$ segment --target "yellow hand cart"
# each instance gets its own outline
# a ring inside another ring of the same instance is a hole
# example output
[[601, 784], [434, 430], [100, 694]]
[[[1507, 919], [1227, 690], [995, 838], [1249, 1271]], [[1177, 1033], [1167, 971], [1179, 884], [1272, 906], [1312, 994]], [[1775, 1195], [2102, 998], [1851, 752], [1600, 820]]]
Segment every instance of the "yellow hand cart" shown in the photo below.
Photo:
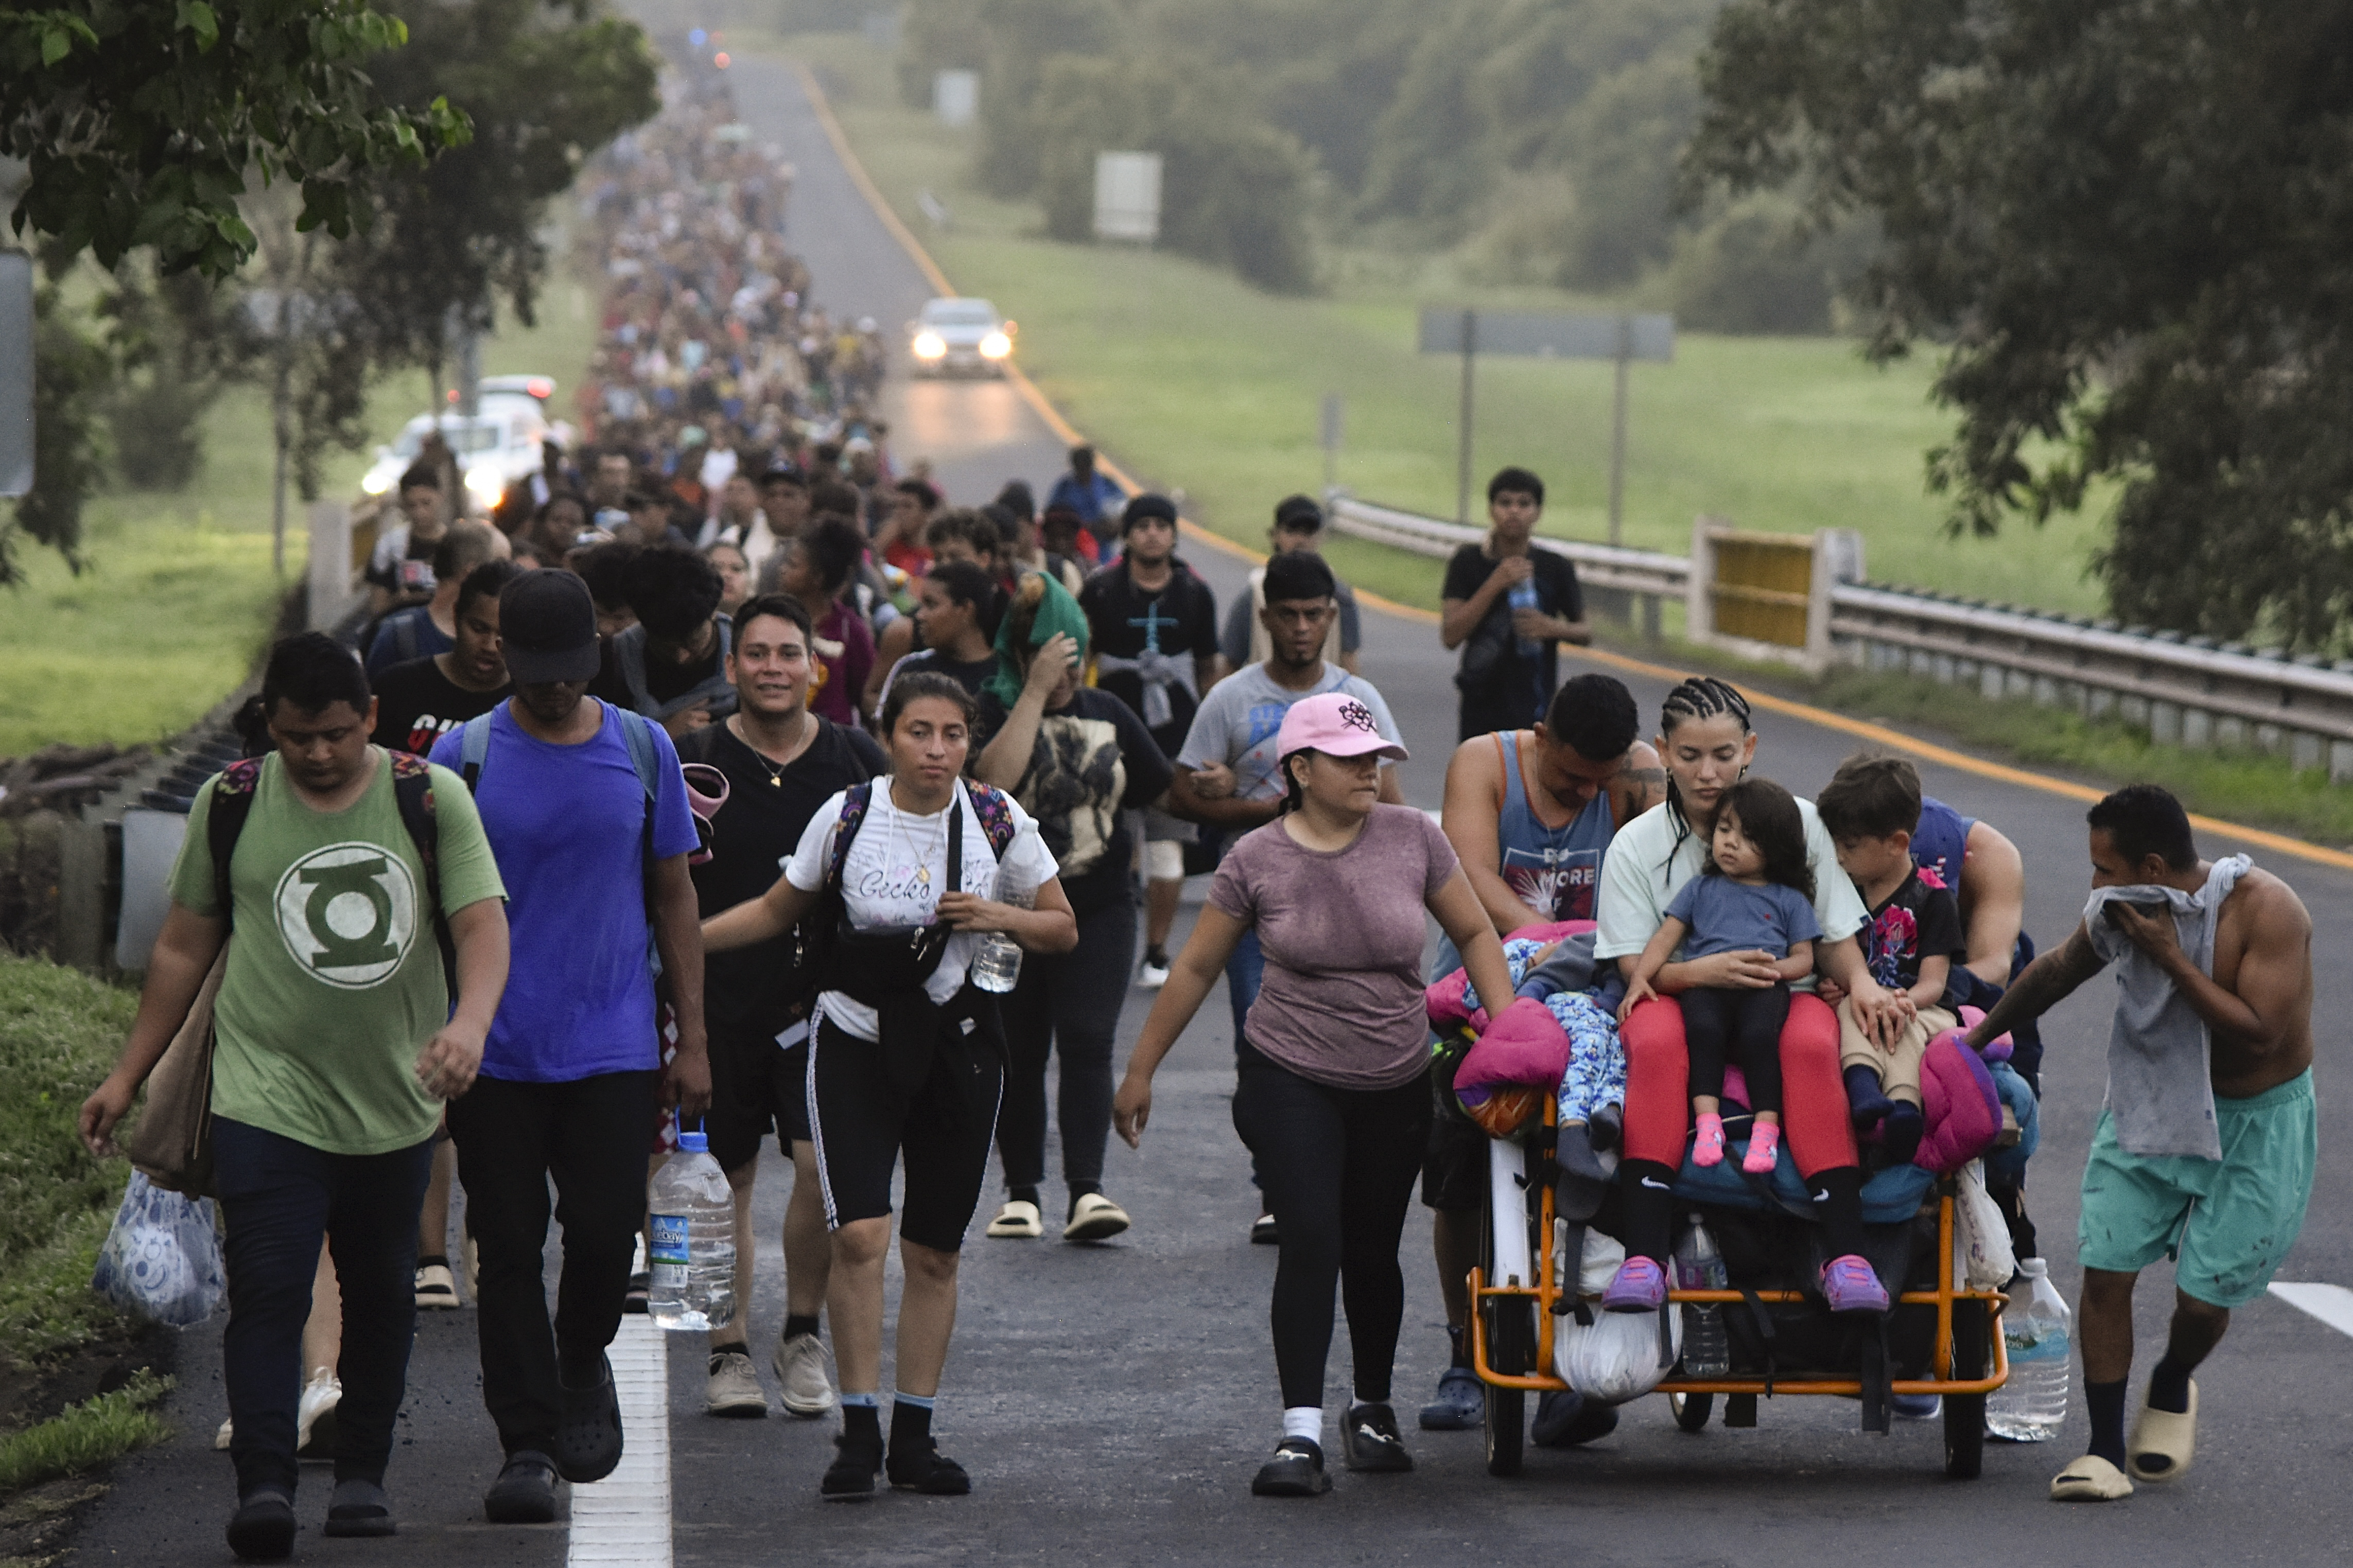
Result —
[[[1548, 1136], [1534, 1150], [1498, 1139], [1490, 1145], [1490, 1184], [1480, 1264], [1468, 1279], [1474, 1370], [1484, 1386], [1487, 1469], [1506, 1478], [1521, 1469], [1525, 1432], [1525, 1395], [1568, 1388], [1553, 1372], [1560, 1288], [1555, 1261], [1555, 1198]], [[1954, 1182], [1947, 1176], [1937, 1183], [1935, 1289], [1903, 1290], [1891, 1305], [1934, 1308], [1935, 1325], [1927, 1367], [1944, 1374], [1894, 1379], [1885, 1385], [1891, 1394], [1942, 1395], [1945, 1474], [1957, 1479], [1975, 1479], [1981, 1468], [1986, 1396], [2007, 1383], [2009, 1366], [1998, 1320], [2007, 1296], [1957, 1286], [1953, 1274]], [[1865, 1390], [1860, 1376], [1681, 1376], [1680, 1361], [1653, 1391], [1669, 1398], [1679, 1427], [1694, 1433], [1705, 1427], [1717, 1395], [1725, 1396], [1726, 1426], [1753, 1426], [1758, 1398], [1785, 1394], [1862, 1396]], [[1809, 1298], [1796, 1290], [1672, 1290], [1672, 1305], [1802, 1304]], [[1577, 1268], [1571, 1261], [1565, 1277], [1573, 1290]], [[1548, 1101], [1544, 1121], [1549, 1131], [1556, 1114]]]

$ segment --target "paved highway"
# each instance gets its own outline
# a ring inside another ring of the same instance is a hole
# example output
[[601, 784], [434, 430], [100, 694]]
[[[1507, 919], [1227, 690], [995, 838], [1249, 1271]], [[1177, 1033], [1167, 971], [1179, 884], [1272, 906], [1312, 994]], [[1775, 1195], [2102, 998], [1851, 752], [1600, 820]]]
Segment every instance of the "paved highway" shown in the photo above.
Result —
[[[700, 1342], [667, 1346], [669, 1484], [634, 1532], [483, 1525], [478, 1498], [497, 1467], [494, 1435], [480, 1409], [470, 1310], [431, 1316], [422, 1325], [390, 1484], [404, 1519], [400, 1542], [343, 1544], [316, 1535], [328, 1478], [306, 1468], [301, 1559], [460, 1565], [589, 1561], [737, 1564], [807, 1561], [1396, 1562], [1764, 1563], [1869, 1558], [1924, 1565], [2060, 1561], [2212, 1564], [2341, 1562], [2353, 1521], [2345, 1412], [2353, 1406], [2353, 1340], [2276, 1300], [2249, 1307], [2200, 1376], [2205, 1420], [2194, 1474], [2111, 1508], [2059, 1508], [2042, 1500], [2049, 1476], [2084, 1447], [2081, 1401], [2062, 1440], [2039, 1447], [1989, 1446], [1982, 1479], [1944, 1480], [1936, 1423], [1862, 1436], [1852, 1404], [1815, 1398], [1767, 1402], [1755, 1431], [1680, 1434], [1658, 1397], [1629, 1406], [1617, 1435], [1579, 1452], [1531, 1451], [1525, 1475], [1505, 1482], [1484, 1474], [1478, 1434], [1408, 1434], [1419, 1468], [1405, 1477], [1339, 1477], [1331, 1497], [1304, 1503], [1251, 1500], [1247, 1482], [1276, 1436], [1277, 1405], [1265, 1321], [1272, 1250], [1247, 1246], [1248, 1163], [1228, 1121], [1231, 1073], [1226, 1011], [1214, 998], [1162, 1072], [1154, 1127], [1141, 1156], [1114, 1143], [1108, 1187], [1138, 1221], [1127, 1236], [1095, 1248], [973, 1239], [967, 1247], [961, 1323], [936, 1421], [945, 1448], [972, 1468], [976, 1494], [963, 1500], [887, 1496], [865, 1508], [825, 1508], [816, 1497], [833, 1423], [715, 1421], [702, 1415]], [[898, 324], [933, 290], [864, 201], [789, 68], [739, 48], [733, 79], [748, 118], [800, 168], [792, 226], [828, 310]], [[222, 1562], [229, 1468], [208, 1445], [221, 1414], [216, 1321], [185, 1335], [174, 1443], [129, 1461], [79, 1545], [82, 1562]], [[976, 502], [1013, 475], [1042, 489], [1060, 465], [1060, 442], [1011, 385], [941, 384], [892, 388], [893, 445], [902, 457], [931, 455], [955, 500]], [[2031, 1196], [2055, 1279], [2073, 1299], [2075, 1186], [2103, 1087], [2104, 987], [2095, 984], [2049, 1020], [2043, 1141]], [[2047, 942], [2073, 922], [2087, 881], [2081, 805], [2039, 790], [1928, 764], [1928, 787], [2016, 838], [2029, 866], [2029, 929]], [[1425, 622], [1367, 611], [1366, 663], [1416, 751], [1403, 775], [1414, 804], [1435, 807], [1454, 722], [1450, 662]], [[2310, 903], [2319, 931], [2319, 1075], [2327, 1105], [2348, 1067], [2344, 1020], [2353, 999], [2341, 934], [2353, 923], [2353, 876], [2259, 851]], [[2353, 1163], [2331, 1131], [2309, 1221], [2283, 1279], [2353, 1281]], [[1407, 1233], [1409, 1308], [1397, 1394], [1402, 1407], [1425, 1398], [1445, 1360], [1437, 1285], [1419, 1207]], [[1766, 712], [1758, 768], [1810, 794], [1855, 742], [1824, 725]], [[751, 1315], [762, 1368], [781, 1319], [778, 1227], [788, 1173], [770, 1153], [760, 1190], [761, 1290]], [[2141, 1289], [2142, 1370], [2153, 1360], [2170, 1296], [2162, 1265]], [[1238, 584], [1243, 563], [1197, 540], [1187, 555], [1223, 592]], [[1665, 682], [1630, 673], [1638, 699], [1653, 713]], [[1345, 1346], [1335, 1346], [1331, 1400], [1344, 1397]], [[1132, 1039], [1148, 999], [1131, 994], [1123, 1038]]]

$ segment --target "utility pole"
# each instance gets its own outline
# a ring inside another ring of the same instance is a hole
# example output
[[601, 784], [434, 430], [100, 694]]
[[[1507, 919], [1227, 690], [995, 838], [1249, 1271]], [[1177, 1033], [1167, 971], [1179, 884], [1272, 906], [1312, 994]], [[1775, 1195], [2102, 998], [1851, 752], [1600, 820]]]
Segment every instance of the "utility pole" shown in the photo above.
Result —
[[1473, 310], [1464, 309], [1461, 317], [1461, 369], [1458, 438], [1458, 523], [1469, 524], [1472, 481], [1474, 371], [1477, 317]]

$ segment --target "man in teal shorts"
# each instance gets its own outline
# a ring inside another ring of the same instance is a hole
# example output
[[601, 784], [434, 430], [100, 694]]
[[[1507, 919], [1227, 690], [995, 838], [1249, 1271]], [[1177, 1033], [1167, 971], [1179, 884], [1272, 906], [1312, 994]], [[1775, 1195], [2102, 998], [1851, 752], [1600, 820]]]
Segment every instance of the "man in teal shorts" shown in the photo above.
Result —
[[[2170, 1481], [2186, 1471], [2193, 1457], [2198, 1392], [2190, 1374], [2223, 1337], [2232, 1310], [2262, 1295], [2301, 1230], [2316, 1166], [2316, 1118], [2313, 1084], [2311, 919], [2294, 890], [2240, 855], [2216, 863], [2199, 859], [2183, 807], [2160, 787], [2137, 784], [2105, 797], [2088, 813], [2094, 890], [2083, 921], [2061, 949], [2039, 957], [1967, 1039], [1979, 1048], [2015, 1023], [2038, 1016], [2114, 962], [2119, 966], [2118, 1000], [2108, 1048], [2108, 1091], [2083, 1180], [2079, 1242], [2084, 1281], [2078, 1321], [2093, 1435], [2089, 1452], [2053, 1479], [2053, 1500], [2108, 1501], [2130, 1496], [2134, 1480]], [[2132, 1295], [2138, 1272], [2168, 1254], [2175, 1259], [2176, 1306], [2166, 1349], [2127, 1439], [2123, 1413], [2133, 1350]]]

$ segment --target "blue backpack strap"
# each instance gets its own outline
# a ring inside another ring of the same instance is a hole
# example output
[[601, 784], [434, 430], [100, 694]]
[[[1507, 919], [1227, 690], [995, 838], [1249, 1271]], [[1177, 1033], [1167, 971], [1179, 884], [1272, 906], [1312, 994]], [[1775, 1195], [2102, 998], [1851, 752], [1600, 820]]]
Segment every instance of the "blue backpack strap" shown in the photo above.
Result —
[[491, 733], [492, 720], [496, 708], [491, 711], [466, 721], [461, 729], [460, 775], [470, 794], [478, 793], [479, 778], [486, 758]]
[[254, 804], [264, 758], [248, 758], [228, 765], [216, 779], [207, 812], [207, 849], [211, 859], [217, 915], [226, 927], [233, 925], [233, 898], [229, 866], [239, 837]]
[[418, 658], [419, 639], [415, 615], [399, 617], [394, 624], [395, 641], [399, 662], [409, 662]]
[[638, 713], [617, 706], [615, 710], [618, 717], [631, 760], [649, 802], [649, 810], [659, 797], [661, 763], [659, 748], [653, 738], [651, 721]]

